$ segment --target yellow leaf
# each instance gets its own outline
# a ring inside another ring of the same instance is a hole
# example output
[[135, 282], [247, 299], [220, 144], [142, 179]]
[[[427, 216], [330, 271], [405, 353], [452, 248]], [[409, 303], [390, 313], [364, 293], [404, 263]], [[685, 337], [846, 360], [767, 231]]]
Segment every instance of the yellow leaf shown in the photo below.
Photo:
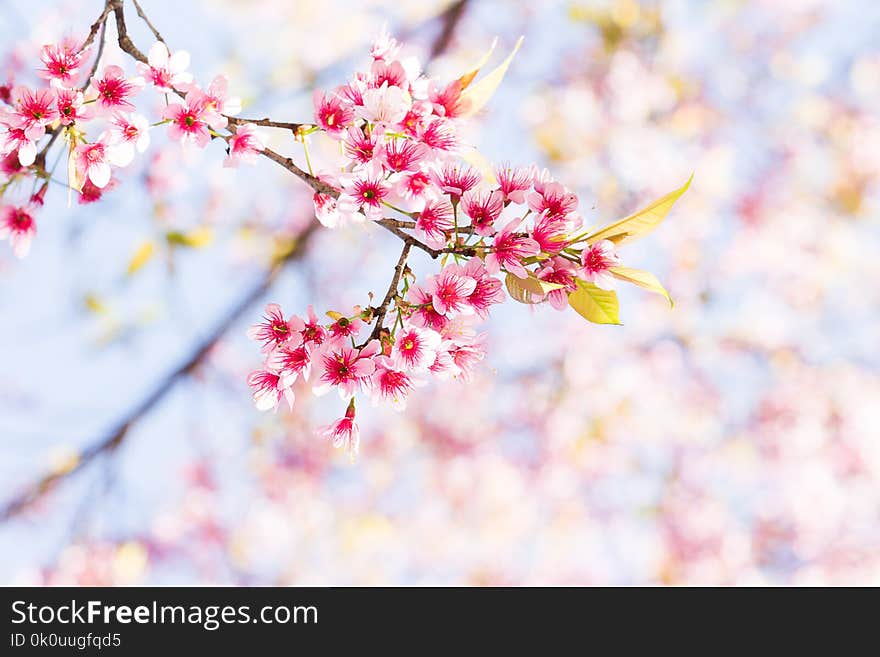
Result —
[[669, 301], [670, 306], [674, 306], [674, 302], [668, 292], [654, 275], [649, 272], [641, 270], [624, 267], [614, 267], [610, 269], [611, 274], [617, 279], [628, 282], [665, 297]]
[[524, 37], [520, 37], [510, 55], [497, 67], [487, 75], [463, 91], [461, 95], [464, 109], [461, 116], [466, 118], [475, 114], [485, 106], [500, 84], [504, 77], [508, 68], [522, 43]]
[[129, 262], [127, 269], [127, 275], [131, 276], [143, 267], [153, 256], [155, 252], [155, 244], [151, 239], [144, 242], [137, 248]]
[[185, 233], [180, 231], [169, 231], [166, 235], [166, 239], [169, 244], [194, 248], [201, 248], [210, 244], [213, 238], [212, 230], [208, 226], [204, 226]]
[[600, 240], [607, 239], [619, 245], [645, 235], [655, 229], [664, 219], [673, 205], [678, 199], [689, 187], [693, 178], [693, 173], [686, 183], [680, 188], [660, 198], [641, 210], [627, 217], [602, 228], [586, 237], [586, 241], [591, 244]]
[[102, 300], [96, 294], [87, 294], [84, 299], [84, 304], [88, 310], [98, 315], [105, 314], [108, 309]]
[[463, 75], [458, 80], [463, 90], [468, 87], [478, 73], [486, 63], [494, 51], [497, 44], [497, 38], [494, 39], [489, 49], [472, 69]]
[[481, 173], [484, 181], [491, 186], [497, 185], [497, 180], [492, 166], [480, 152], [474, 148], [468, 148], [461, 151], [461, 157], [469, 164]]
[[325, 314], [329, 317], [335, 321], [337, 321], [342, 318], [344, 317], [341, 313], [334, 311], [327, 311]]
[[569, 294], [569, 305], [579, 314], [589, 321], [598, 324], [620, 324], [619, 317], [619, 306], [616, 292], [603, 290], [588, 282], [577, 280], [578, 290]]
[[507, 273], [505, 280], [505, 284], [509, 294], [516, 302], [527, 304], [533, 304], [532, 295], [537, 295], [542, 297], [551, 291], [565, 287], [560, 284], [543, 281], [531, 275], [525, 279], [520, 278], [511, 273]]

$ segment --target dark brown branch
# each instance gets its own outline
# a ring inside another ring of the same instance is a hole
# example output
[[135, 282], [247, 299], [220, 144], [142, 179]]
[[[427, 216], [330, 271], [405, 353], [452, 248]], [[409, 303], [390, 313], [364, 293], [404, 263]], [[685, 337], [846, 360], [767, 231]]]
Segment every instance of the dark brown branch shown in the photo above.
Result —
[[153, 24], [145, 14], [138, 1], [139, 0], [132, 0], [138, 15], [148, 27], [156, 38], [156, 40], [164, 44], [166, 43], [164, 39], [156, 28]]
[[118, 43], [120, 48], [125, 52], [140, 62], [147, 64], [148, 60], [145, 54], [138, 49], [128, 34], [124, 13], [123, 0], [109, 0], [110, 5], [115, 15], [118, 37]]
[[266, 148], [261, 152], [264, 156], [279, 164], [311, 187], [317, 192], [324, 193], [337, 198], [339, 193], [335, 188], [299, 168], [291, 158], [288, 158], [270, 149]]
[[91, 26], [86, 39], [80, 47], [79, 52], [83, 51], [91, 45], [97, 35], [99, 29], [106, 24], [106, 20], [112, 9], [110, 0], [105, 1], [104, 10], [97, 20]]
[[446, 51], [451, 43], [452, 38], [468, 4], [468, 0], [458, 0], [445, 11], [441, 18], [441, 30], [431, 47], [429, 55], [429, 59], [434, 59]]
[[268, 118], [259, 119], [245, 118], [240, 117], [226, 116], [227, 120], [230, 125], [242, 125], [248, 123], [260, 126], [283, 129], [289, 130], [295, 134], [302, 128], [314, 124], [275, 121]]
[[401, 254], [395, 267], [393, 277], [382, 303], [374, 311], [375, 325], [368, 339], [368, 342], [380, 336], [385, 315], [392, 300], [397, 294], [398, 288], [412, 245], [409, 241], [405, 241]]

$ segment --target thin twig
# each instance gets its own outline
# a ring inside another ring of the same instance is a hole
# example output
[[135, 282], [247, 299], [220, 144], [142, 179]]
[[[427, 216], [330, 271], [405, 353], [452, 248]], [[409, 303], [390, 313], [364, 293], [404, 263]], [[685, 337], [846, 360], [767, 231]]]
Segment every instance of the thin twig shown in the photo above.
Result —
[[164, 44], [166, 43], [164, 39], [156, 28], [153, 24], [145, 14], [138, 1], [139, 0], [132, 0], [138, 15], [144, 22], [155, 36], [156, 40]]
[[382, 303], [374, 310], [375, 324], [368, 341], [378, 338], [381, 334], [384, 318], [392, 299], [396, 296], [401, 277], [405, 267], [412, 245], [409, 241], [405, 241], [401, 254], [395, 267], [393, 277]]

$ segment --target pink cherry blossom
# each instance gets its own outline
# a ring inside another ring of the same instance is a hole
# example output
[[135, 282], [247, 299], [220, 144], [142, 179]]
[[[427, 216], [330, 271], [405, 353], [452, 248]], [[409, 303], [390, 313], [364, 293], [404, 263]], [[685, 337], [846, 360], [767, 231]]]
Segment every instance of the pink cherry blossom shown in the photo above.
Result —
[[509, 165], [505, 165], [495, 169], [499, 187], [504, 200], [519, 204], [525, 203], [526, 196], [526, 192], [532, 188], [534, 173], [532, 170], [525, 168], [516, 168]]
[[354, 111], [344, 103], [340, 97], [334, 94], [325, 94], [316, 89], [313, 95], [316, 122], [328, 135], [339, 137], [351, 123], [354, 118]]
[[396, 369], [412, 372], [422, 372], [428, 369], [434, 361], [436, 356], [436, 351], [440, 343], [440, 334], [433, 329], [420, 327], [409, 324], [398, 330], [390, 356], [391, 362]]
[[407, 77], [403, 66], [400, 61], [393, 61], [389, 63], [383, 60], [378, 60], [373, 62], [371, 69], [371, 76], [368, 87], [377, 88], [384, 86], [393, 86], [403, 88], [407, 87]]
[[376, 153], [377, 140], [379, 135], [378, 131], [372, 131], [367, 134], [361, 127], [351, 126], [346, 130], [346, 134], [343, 138], [343, 145], [346, 156], [350, 159], [362, 164], [366, 164], [372, 161]]
[[163, 42], [157, 42], [150, 48], [147, 64], [139, 63], [138, 70], [141, 76], [149, 83], [164, 92], [169, 93], [177, 89], [183, 91], [185, 86], [192, 82], [192, 75], [186, 71], [190, 62], [190, 56], [188, 52], [180, 50], [171, 55]]
[[456, 265], [450, 265], [439, 273], [428, 278], [425, 290], [431, 297], [432, 304], [438, 313], [445, 315], [457, 313], [470, 314], [475, 311], [467, 299], [474, 291], [476, 287], [476, 280], [469, 276], [458, 274]]
[[248, 378], [248, 384], [253, 390], [253, 400], [257, 409], [263, 411], [271, 410], [276, 411], [282, 399], [286, 400], [291, 411], [295, 400], [293, 389], [286, 385], [278, 373], [263, 369], [251, 373]]
[[414, 233], [429, 246], [436, 249], [442, 248], [448, 240], [448, 233], [453, 230], [454, 226], [452, 205], [446, 200], [429, 201], [416, 217]]
[[410, 374], [395, 366], [394, 360], [386, 356], [379, 356], [374, 360], [376, 368], [370, 379], [371, 388], [374, 394], [379, 400], [396, 404], [399, 410], [404, 409], [406, 397], [413, 389], [416, 383]]
[[578, 199], [575, 194], [567, 191], [563, 185], [557, 182], [537, 180], [533, 183], [535, 191], [527, 195], [527, 201], [530, 209], [536, 213], [545, 215], [549, 217], [563, 217], [575, 210], [578, 205]]
[[104, 188], [111, 179], [111, 166], [125, 166], [126, 162], [126, 154], [113, 139], [112, 134], [105, 130], [95, 142], [82, 144], [76, 147], [73, 155], [76, 168], [82, 180], [89, 179], [97, 188]]
[[359, 429], [355, 419], [355, 410], [354, 399], [352, 398], [344, 417], [339, 419], [332, 423], [318, 429], [318, 435], [328, 440], [336, 448], [343, 447], [350, 456], [355, 457], [359, 450]]
[[307, 346], [300, 344], [294, 347], [292, 340], [288, 343], [282, 343], [269, 354], [266, 361], [266, 366], [271, 370], [278, 373], [285, 387], [291, 386], [300, 376], [307, 381], [310, 375], [313, 354], [309, 350]]
[[[384, 211], [383, 201], [390, 191], [390, 187], [385, 180], [381, 167], [375, 166], [370, 166], [357, 174], [346, 186], [345, 196], [349, 197], [353, 203], [360, 207], [367, 219], [374, 220], [381, 219]], [[343, 203], [345, 199], [341, 195], [339, 203]]]
[[62, 88], [57, 91], [57, 107], [59, 116], [59, 120], [62, 125], [71, 125], [78, 121], [84, 121], [92, 118], [92, 114], [87, 107], [83, 106], [85, 100], [83, 92], [77, 89], [70, 89]]
[[[15, 156], [22, 167], [27, 167], [34, 163], [37, 151], [35, 139], [28, 136], [28, 134], [22, 127], [8, 127], [6, 133], [0, 133], [0, 155], [5, 156]], [[43, 135], [38, 135], [37, 139]]]
[[21, 86], [15, 88], [12, 93], [12, 98], [15, 109], [14, 116], [16, 120], [15, 127], [22, 128], [29, 139], [39, 139], [45, 132], [45, 127], [59, 117], [56, 101], [56, 93], [54, 89], [44, 89], [34, 90]]
[[228, 93], [228, 79], [221, 74], [215, 77], [204, 91], [204, 113], [206, 122], [213, 130], [220, 130], [226, 127], [228, 122], [226, 116], [234, 116], [241, 112], [241, 99], [237, 97], [231, 97]]
[[411, 101], [406, 93], [400, 88], [396, 86], [389, 86], [385, 83], [381, 87], [368, 89], [363, 92], [363, 106], [358, 108], [358, 115], [371, 123], [386, 126], [392, 126], [401, 122], [406, 116]]
[[29, 252], [32, 239], [36, 232], [36, 223], [31, 209], [27, 207], [11, 206], [0, 206], [0, 240], [9, 239], [14, 255], [19, 258], [24, 258]]
[[185, 143], [192, 141], [198, 146], [202, 148], [208, 144], [211, 138], [209, 127], [205, 120], [204, 113], [206, 99], [203, 93], [196, 89], [192, 89], [186, 94], [185, 103], [173, 102], [163, 108], [162, 113], [163, 118], [170, 121], [169, 128], [169, 135], [173, 140]]
[[454, 163], [443, 165], [439, 173], [435, 172], [432, 174], [436, 184], [441, 188], [443, 192], [449, 194], [454, 200], [458, 200], [468, 191], [474, 188], [481, 181], [482, 177], [480, 173], [466, 164]]
[[336, 320], [329, 328], [329, 337], [328, 344], [332, 349], [346, 343], [350, 343], [352, 339], [356, 339], [364, 325], [363, 321], [357, 318], [349, 318], [343, 317]]
[[118, 110], [129, 111], [134, 110], [134, 105], [130, 102], [130, 98], [139, 92], [144, 84], [143, 79], [139, 78], [128, 79], [121, 67], [114, 65], [104, 67], [102, 76], [93, 82], [93, 87], [97, 94], [96, 104], [99, 109], [108, 113]]
[[575, 291], [577, 287], [575, 282], [576, 274], [576, 265], [569, 260], [558, 256], [545, 263], [537, 273], [537, 278], [545, 282], [560, 284], [562, 288], [550, 291], [546, 296], [551, 306], [557, 310], [564, 310], [568, 305], [568, 293]]
[[234, 134], [229, 138], [228, 143], [229, 153], [223, 164], [224, 167], [235, 167], [241, 162], [251, 164], [256, 163], [257, 155], [265, 149], [265, 144], [262, 136], [254, 124], [248, 123], [237, 127]]
[[[431, 121], [420, 130], [418, 137], [423, 143], [433, 150], [442, 154], [447, 154], [455, 151], [460, 147], [460, 142], [455, 129], [450, 121], [443, 119], [435, 119]], [[479, 181], [479, 177], [476, 182], [466, 187], [459, 185], [454, 186], [456, 195], [460, 196], [465, 191], [474, 185]]]
[[375, 365], [371, 357], [379, 351], [378, 340], [360, 350], [347, 346], [343, 346], [323, 352], [319, 362], [320, 372], [315, 390], [316, 394], [322, 394], [333, 387], [337, 388], [340, 395], [344, 397], [350, 397], [367, 382], [366, 378], [374, 372]]
[[301, 333], [302, 337], [303, 343], [310, 346], [310, 348], [316, 348], [322, 346], [325, 341], [328, 337], [328, 331], [320, 324], [313, 308], [310, 304], [307, 309], [307, 313], [308, 319], [305, 323]]
[[504, 209], [504, 198], [502, 193], [497, 191], [484, 190], [469, 190], [461, 197], [461, 209], [471, 220], [471, 224], [478, 235], [490, 236], [495, 233], [494, 225]]
[[40, 53], [40, 58], [46, 68], [36, 70], [38, 75], [44, 79], [50, 80], [53, 86], [70, 87], [74, 86], [79, 78], [80, 68], [84, 60], [89, 55], [88, 50], [80, 51], [78, 44], [73, 38], [67, 38], [60, 44], [49, 44], [42, 47]]
[[271, 303], [266, 306], [263, 321], [250, 327], [247, 334], [250, 339], [263, 343], [263, 351], [268, 352], [283, 344], [289, 348], [294, 348], [300, 345], [303, 339], [301, 333], [305, 328], [305, 322], [295, 315], [285, 320], [281, 307], [277, 304]]
[[579, 272], [581, 277], [602, 289], [609, 290], [613, 289], [614, 279], [609, 270], [620, 262], [614, 243], [608, 240], [601, 240], [584, 249], [582, 256], [582, 267]]
[[437, 331], [441, 330], [449, 321], [445, 315], [440, 313], [434, 308], [431, 295], [418, 284], [414, 284], [410, 288], [406, 296], [406, 300], [415, 307], [410, 317], [410, 321], [414, 326], [431, 329]]
[[396, 138], [389, 141], [381, 151], [381, 161], [388, 170], [396, 172], [415, 172], [420, 170], [420, 165], [428, 155], [429, 150], [427, 146], [407, 139]]
[[521, 278], [526, 278], [528, 273], [522, 263], [522, 259], [540, 253], [540, 248], [537, 242], [530, 238], [518, 235], [514, 231], [521, 224], [522, 220], [518, 218], [508, 223], [495, 237], [492, 252], [487, 255], [485, 260], [487, 269], [490, 273], [498, 273], [502, 268]]
[[120, 112], [115, 112], [111, 120], [111, 128], [121, 158], [130, 162], [133, 158], [135, 151], [142, 154], [149, 146], [150, 142], [149, 123], [145, 117], [135, 114], [127, 114]]
[[464, 265], [458, 267], [458, 271], [463, 275], [473, 278], [476, 282], [473, 292], [468, 297], [468, 303], [481, 319], [487, 319], [489, 312], [489, 308], [493, 305], [501, 303], [506, 300], [501, 281], [490, 274], [482, 260], [477, 257], [473, 257]]

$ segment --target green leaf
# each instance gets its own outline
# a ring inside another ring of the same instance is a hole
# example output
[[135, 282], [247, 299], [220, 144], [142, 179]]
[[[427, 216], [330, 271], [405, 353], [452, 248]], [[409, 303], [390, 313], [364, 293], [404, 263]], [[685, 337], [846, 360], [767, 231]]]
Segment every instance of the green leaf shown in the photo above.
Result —
[[619, 305], [616, 293], [612, 291], [603, 290], [589, 282], [577, 280], [578, 290], [569, 294], [569, 305], [579, 314], [589, 321], [598, 324], [620, 324], [619, 317]]
[[602, 228], [586, 237], [586, 241], [590, 244], [605, 239], [609, 240], [619, 245], [643, 236], [652, 231], [663, 221], [675, 202], [687, 191], [693, 178], [693, 174], [683, 186], [655, 201], [646, 207], [627, 217]]
[[660, 295], [666, 298], [672, 307], [674, 303], [668, 292], [654, 275], [649, 272], [641, 270], [624, 267], [613, 267], [609, 270], [613, 276], [620, 280], [631, 283], [645, 289]]

